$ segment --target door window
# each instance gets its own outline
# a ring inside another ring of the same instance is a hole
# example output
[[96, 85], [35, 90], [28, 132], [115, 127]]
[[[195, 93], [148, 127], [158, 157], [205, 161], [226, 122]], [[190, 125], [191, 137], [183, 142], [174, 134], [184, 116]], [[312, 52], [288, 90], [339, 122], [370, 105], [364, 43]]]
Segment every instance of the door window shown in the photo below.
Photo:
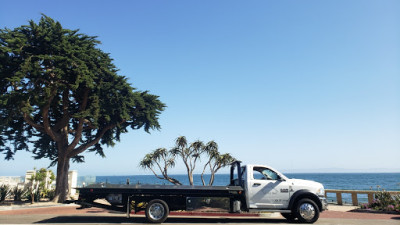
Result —
[[253, 167], [253, 179], [262, 180], [278, 180], [280, 179], [279, 175], [275, 172], [267, 168], [261, 167]]

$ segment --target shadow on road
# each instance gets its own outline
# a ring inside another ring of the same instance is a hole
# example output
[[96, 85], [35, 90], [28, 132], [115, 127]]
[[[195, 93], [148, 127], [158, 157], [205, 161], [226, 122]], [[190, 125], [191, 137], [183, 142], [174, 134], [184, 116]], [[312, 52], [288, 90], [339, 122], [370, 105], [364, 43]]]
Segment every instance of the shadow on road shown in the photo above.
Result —
[[[45, 224], [47, 223], [51, 224], [58, 223], [148, 223], [144, 217], [138, 217], [128, 218], [124, 217], [102, 216], [59, 216], [52, 218], [36, 222], [37, 223]], [[259, 223], [280, 223], [284, 224], [289, 222], [284, 219], [253, 219], [243, 218], [239, 219], [235, 218], [168, 218], [164, 223], [175, 223], [179, 224], [196, 223], [241, 223], [246, 224], [250, 223], [254, 224]]]

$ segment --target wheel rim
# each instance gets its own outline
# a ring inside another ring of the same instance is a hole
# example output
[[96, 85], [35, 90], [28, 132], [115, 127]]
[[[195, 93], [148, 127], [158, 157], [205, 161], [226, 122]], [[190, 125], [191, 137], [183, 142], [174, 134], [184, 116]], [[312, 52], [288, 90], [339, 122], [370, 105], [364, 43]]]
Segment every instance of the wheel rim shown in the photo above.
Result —
[[163, 217], [165, 213], [164, 206], [162, 204], [158, 203], [153, 203], [149, 208], [149, 214], [150, 218], [154, 220], [158, 220], [162, 218]]
[[303, 203], [299, 208], [299, 213], [301, 217], [307, 220], [310, 220], [314, 218], [315, 214], [315, 209], [313, 205], [309, 203]]

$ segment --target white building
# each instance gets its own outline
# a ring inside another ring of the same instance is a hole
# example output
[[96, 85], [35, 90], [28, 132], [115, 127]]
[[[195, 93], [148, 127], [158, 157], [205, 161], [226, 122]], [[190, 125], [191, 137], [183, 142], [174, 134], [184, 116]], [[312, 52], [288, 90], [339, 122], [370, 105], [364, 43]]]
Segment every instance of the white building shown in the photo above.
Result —
[[24, 183], [27, 184], [31, 183], [32, 179], [32, 176], [33, 178], [36, 174], [36, 171], [34, 170], [27, 170], [25, 176], [25, 178]]
[[[21, 176], [0, 176], [0, 185], [7, 185], [11, 187], [9, 188], [13, 188], [18, 186], [19, 188], [23, 188], [29, 185], [32, 185], [31, 182], [32, 177], [36, 175], [36, 171], [34, 170], [30, 170], [26, 171], [25, 177]], [[69, 171], [68, 176], [68, 186], [69, 184], [68, 190], [70, 195], [75, 196], [76, 192], [75, 188], [77, 187], [78, 175], [77, 170], [72, 170], [74, 171]], [[50, 181], [51, 174], [48, 170], [47, 175], [45, 181], [45, 188], [48, 189], [54, 189], [55, 187], [55, 182], [54, 180], [51, 184]]]
[[68, 188], [68, 192], [70, 196], [75, 196], [76, 192], [76, 189], [75, 189], [77, 186], [78, 174], [76, 170], [73, 170], [68, 172], [68, 183], [69, 187]]
[[18, 176], [1, 176], [0, 179], [0, 185], [7, 185], [11, 187], [16, 187], [17, 185], [23, 187], [23, 181], [22, 177]]

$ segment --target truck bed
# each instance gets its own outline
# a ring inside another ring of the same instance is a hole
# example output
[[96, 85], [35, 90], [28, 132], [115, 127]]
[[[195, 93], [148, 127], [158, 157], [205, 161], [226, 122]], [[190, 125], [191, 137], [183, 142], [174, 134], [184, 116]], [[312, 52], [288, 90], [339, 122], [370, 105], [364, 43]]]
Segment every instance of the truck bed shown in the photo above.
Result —
[[178, 185], [141, 185], [137, 184], [133, 185], [103, 184], [95, 184], [84, 187], [76, 189], [82, 194], [100, 194], [98, 195], [114, 193], [112, 194], [137, 195], [144, 195], [148, 194], [155, 195], [189, 195], [195, 197], [228, 197], [234, 195], [240, 194], [243, 190], [243, 188], [239, 186], [200, 186]]

